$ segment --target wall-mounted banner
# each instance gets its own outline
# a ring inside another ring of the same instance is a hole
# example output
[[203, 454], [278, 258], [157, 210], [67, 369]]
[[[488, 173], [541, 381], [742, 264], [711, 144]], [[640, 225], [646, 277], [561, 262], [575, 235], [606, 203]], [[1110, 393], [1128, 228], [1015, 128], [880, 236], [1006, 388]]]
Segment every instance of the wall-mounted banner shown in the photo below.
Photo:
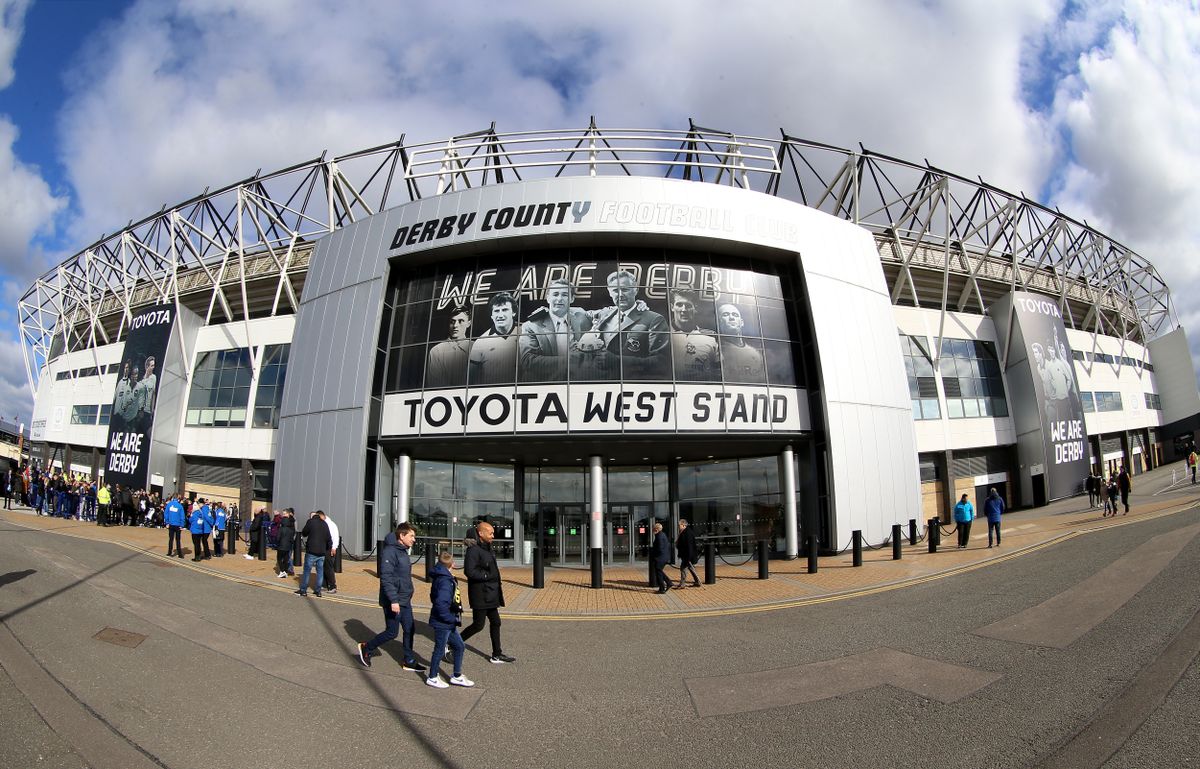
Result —
[[136, 312], [129, 323], [111, 414], [106, 450], [105, 482], [135, 489], [146, 488], [150, 449], [158, 389], [158, 379], [175, 318], [175, 309], [171, 306], [153, 306]]
[[570, 382], [672, 381], [781, 386], [798, 386], [787, 307], [779, 275], [714, 265], [663, 260], [661, 251], [624, 249], [621, 259], [522, 261], [440, 266], [434, 274], [415, 275], [405, 280], [391, 343], [394, 349], [387, 379], [388, 392], [442, 388]]
[[1077, 493], [1089, 471], [1087, 439], [1082, 405], [1062, 316], [1055, 301], [1042, 295], [1024, 292], [1013, 292], [1013, 304], [1015, 317], [1025, 343], [1040, 414], [1045, 455], [1047, 499], [1057, 499]]
[[626, 385], [481, 387], [388, 394], [383, 402], [382, 435], [395, 436], [463, 435], [509, 433], [692, 431], [804, 432], [811, 428], [805, 390], [793, 387], [715, 386], [639, 383]]

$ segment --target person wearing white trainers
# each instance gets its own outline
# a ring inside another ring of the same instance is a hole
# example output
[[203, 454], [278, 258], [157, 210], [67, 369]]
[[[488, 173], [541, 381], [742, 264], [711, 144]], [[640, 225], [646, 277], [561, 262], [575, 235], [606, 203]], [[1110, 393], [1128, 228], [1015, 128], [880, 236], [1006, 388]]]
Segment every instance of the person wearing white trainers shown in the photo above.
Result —
[[435, 634], [434, 647], [430, 663], [430, 672], [426, 680], [427, 684], [436, 688], [446, 688], [447, 684], [440, 679], [439, 666], [448, 645], [453, 651], [453, 675], [449, 684], [467, 687], [474, 686], [473, 682], [461, 675], [465, 646], [458, 629], [460, 625], [463, 610], [458, 582], [450, 570], [453, 566], [452, 553], [442, 552], [431, 572], [432, 582], [430, 590], [431, 608], [429, 623]]

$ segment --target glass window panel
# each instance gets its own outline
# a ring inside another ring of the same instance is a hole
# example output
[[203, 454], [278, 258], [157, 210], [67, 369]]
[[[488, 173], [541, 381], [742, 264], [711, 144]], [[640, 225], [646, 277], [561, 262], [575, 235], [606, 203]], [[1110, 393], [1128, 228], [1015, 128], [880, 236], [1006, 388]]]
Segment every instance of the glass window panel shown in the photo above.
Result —
[[924, 416], [925, 419], [940, 419], [940, 413], [939, 404], [937, 399], [922, 399], [921, 403]]
[[962, 401], [956, 398], [952, 399], [947, 398], [947, 402], [948, 416], [951, 418], [963, 418], [963, 408]]
[[994, 416], [1001, 417], [1006, 417], [1009, 413], [1007, 407], [1006, 400], [1002, 397], [992, 398], [992, 412]]
[[979, 404], [977, 399], [973, 398], [964, 398], [962, 401], [964, 417], [976, 417], [980, 416]]

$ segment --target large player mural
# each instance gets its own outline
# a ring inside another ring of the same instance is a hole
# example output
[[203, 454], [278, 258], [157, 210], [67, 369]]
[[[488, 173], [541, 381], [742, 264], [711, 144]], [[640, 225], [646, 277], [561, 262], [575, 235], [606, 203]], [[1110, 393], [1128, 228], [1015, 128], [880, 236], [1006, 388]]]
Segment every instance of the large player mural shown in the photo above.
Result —
[[1044, 296], [1025, 292], [1014, 292], [1013, 303], [1015, 318], [1025, 344], [1040, 415], [1044, 448], [1048, 499], [1057, 499], [1077, 492], [1083, 479], [1090, 473], [1084, 416], [1064, 324], [1056, 303]]
[[171, 306], [153, 306], [137, 311], [131, 318], [120, 365], [117, 384], [112, 406], [106, 452], [105, 482], [139, 489], [147, 486], [150, 448], [158, 393], [159, 376], [175, 318], [175, 309]]
[[[398, 433], [472, 432], [470, 411], [477, 403], [478, 429], [493, 432], [502, 423], [515, 429], [581, 429], [572, 409], [595, 430], [634, 422], [646, 429], [704, 429], [745, 418], [748, 429], [799, 429], [800, 406], [786, 309], [778, 275], [692, 263], [625, 259], [559, 262], [449, 270], [409, 282], [393, 334], [388, 391], [413, 394], [404, 400], [402, 425], [391, 424]], [[478, 398], [454, 396], [462, 387]], [[586, 385], [568, 390], [561, 384]]]

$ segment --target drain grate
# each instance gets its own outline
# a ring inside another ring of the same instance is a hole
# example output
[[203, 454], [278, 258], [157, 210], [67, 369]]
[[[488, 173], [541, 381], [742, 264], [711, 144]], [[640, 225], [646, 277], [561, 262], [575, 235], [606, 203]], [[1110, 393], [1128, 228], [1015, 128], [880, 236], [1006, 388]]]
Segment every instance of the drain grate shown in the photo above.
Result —
[[147, 637], [146, 635], [110, 627], [106, 627], [92, 636], [97, 640], [128, 648], [135, 648], [141, 644]]

